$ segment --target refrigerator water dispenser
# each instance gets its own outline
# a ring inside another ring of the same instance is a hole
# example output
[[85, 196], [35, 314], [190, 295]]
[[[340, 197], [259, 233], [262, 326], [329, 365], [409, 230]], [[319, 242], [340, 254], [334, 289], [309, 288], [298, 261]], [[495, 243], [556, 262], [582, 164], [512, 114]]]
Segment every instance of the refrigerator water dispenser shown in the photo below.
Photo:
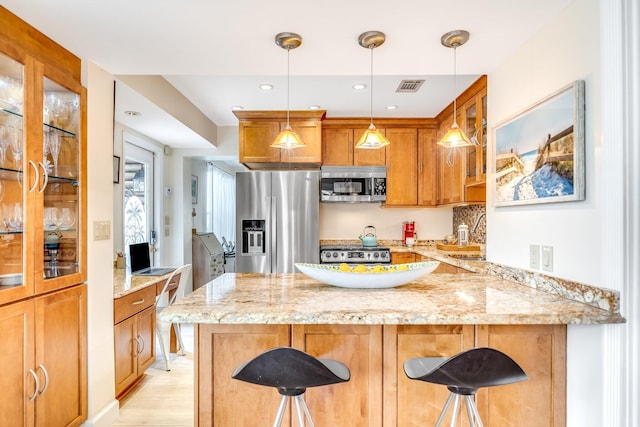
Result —
[[242, 220], [242, 254], [261, 254], [265, 253], [265, 220]]

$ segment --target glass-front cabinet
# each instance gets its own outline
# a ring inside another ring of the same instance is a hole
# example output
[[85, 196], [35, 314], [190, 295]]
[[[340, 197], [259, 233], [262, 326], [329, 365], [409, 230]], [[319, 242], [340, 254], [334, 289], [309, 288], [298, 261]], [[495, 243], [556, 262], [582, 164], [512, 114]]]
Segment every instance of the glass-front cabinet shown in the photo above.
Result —
[[467, 148], [466, 171], [466, 185], [484, 184], [486, 179], [487, 157], [487, 122], [486, 118], [487, 104], [487, 92], [485, 87], [466, 104], [464, 109], [465, 113], [463, 120], [464, 125], [464, 130], [472, 142], [472, 146]]
[[0, 304], [28, 296], [61, 288], [85, 281], [82, 264], [85, 250], [82, 244], [84, 225], [80, 208], [83, 197], [80, 184], [84, 159], [81, 141], [83, 90], [78, 82], [58, 69], [38, 62], [31, 57], [13, 58], [0, 53], [0, 213], [2, 217], [0, 225]]
[[[25, 216], [25, 200], [23, 166], [24, 122], [24, 65], [18, 61], [0, 54], [0, 211], [1, 217], [0, 232], [0, 292], [23, 285], [23, 276], [25, 268], [24, 258], [25, 240], [24, 224]], [[0, 293], [0, 301], [4, 299]]]

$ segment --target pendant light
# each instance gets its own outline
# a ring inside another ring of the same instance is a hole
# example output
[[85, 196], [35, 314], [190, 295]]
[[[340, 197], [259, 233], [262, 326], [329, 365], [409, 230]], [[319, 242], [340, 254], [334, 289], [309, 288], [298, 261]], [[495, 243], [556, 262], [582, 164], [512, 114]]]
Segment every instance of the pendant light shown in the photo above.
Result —
[[444, 34], [441, 38], [442, 45], [449, 48], [453, 48], [454, 54], [454, 102], [453, 121], [452, 125], [444, 136], [438, 143], [438, 144], [448, 148], [461, 147], [472, 145], [471, 141], [457, 123], [457, 110], [456, 59], [456, 49], [466, 43], [469, 38], [469, 33], [464, 30], [456, 30]]
[[368, 31], [360, 35], [358, 39], [359, 44], [365, 48], [370, 49], [371, 54], [370, 93], [370, 113], [371, 121], [369, 127], [364, 133], [357, 143], [355, 148], [366, 149], [377, 149], [390, 144], [390, 141], [378, 130], [376, 128], [373, 122], [373, 49], [383, 44], [385, 40], [385, 34], [379, 31]]
[[275, 35], [275, 43], [279, 46], [287, 51], [287, 122], [284, 130], [282, 130], [271, 145], [271, 147], [285, 149], [292, 149], [306, 146], [302, 141], [295, 131], [291, 128], [289, 118], [290, 113], [289, 108], [289, 81], [290, 77], [289, 66], [289, 58], [290, 50], [298, 47], [302, 42], [302, 38], [299, 34], [288, 32], [283, 32]]

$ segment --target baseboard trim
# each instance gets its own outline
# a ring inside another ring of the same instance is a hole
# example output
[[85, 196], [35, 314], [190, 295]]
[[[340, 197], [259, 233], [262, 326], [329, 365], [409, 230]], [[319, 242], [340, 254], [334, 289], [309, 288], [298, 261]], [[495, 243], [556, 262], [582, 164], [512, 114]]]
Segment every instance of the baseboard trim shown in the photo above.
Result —
[[119, 404], [118, 400], [114, 399], [100, 411], [91, 419], [84, 422], [80, 427], [109, 427], [116, 421], [119, 416]]

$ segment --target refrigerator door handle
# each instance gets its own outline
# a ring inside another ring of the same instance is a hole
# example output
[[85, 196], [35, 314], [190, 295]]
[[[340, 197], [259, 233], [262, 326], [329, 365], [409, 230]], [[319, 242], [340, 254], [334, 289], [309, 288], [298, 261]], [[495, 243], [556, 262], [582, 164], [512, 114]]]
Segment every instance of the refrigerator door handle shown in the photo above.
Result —
[[277, 248], [277, 214], [276, 197], [271, 195], [268, 199], [270, 210], [270, 217], [268, 221], [270, 234], [269, 240], [270, 244], [270, 249], [269, 247], [270, 254], [271, 272], [277, 272], [277, 266], [278, 257]]

